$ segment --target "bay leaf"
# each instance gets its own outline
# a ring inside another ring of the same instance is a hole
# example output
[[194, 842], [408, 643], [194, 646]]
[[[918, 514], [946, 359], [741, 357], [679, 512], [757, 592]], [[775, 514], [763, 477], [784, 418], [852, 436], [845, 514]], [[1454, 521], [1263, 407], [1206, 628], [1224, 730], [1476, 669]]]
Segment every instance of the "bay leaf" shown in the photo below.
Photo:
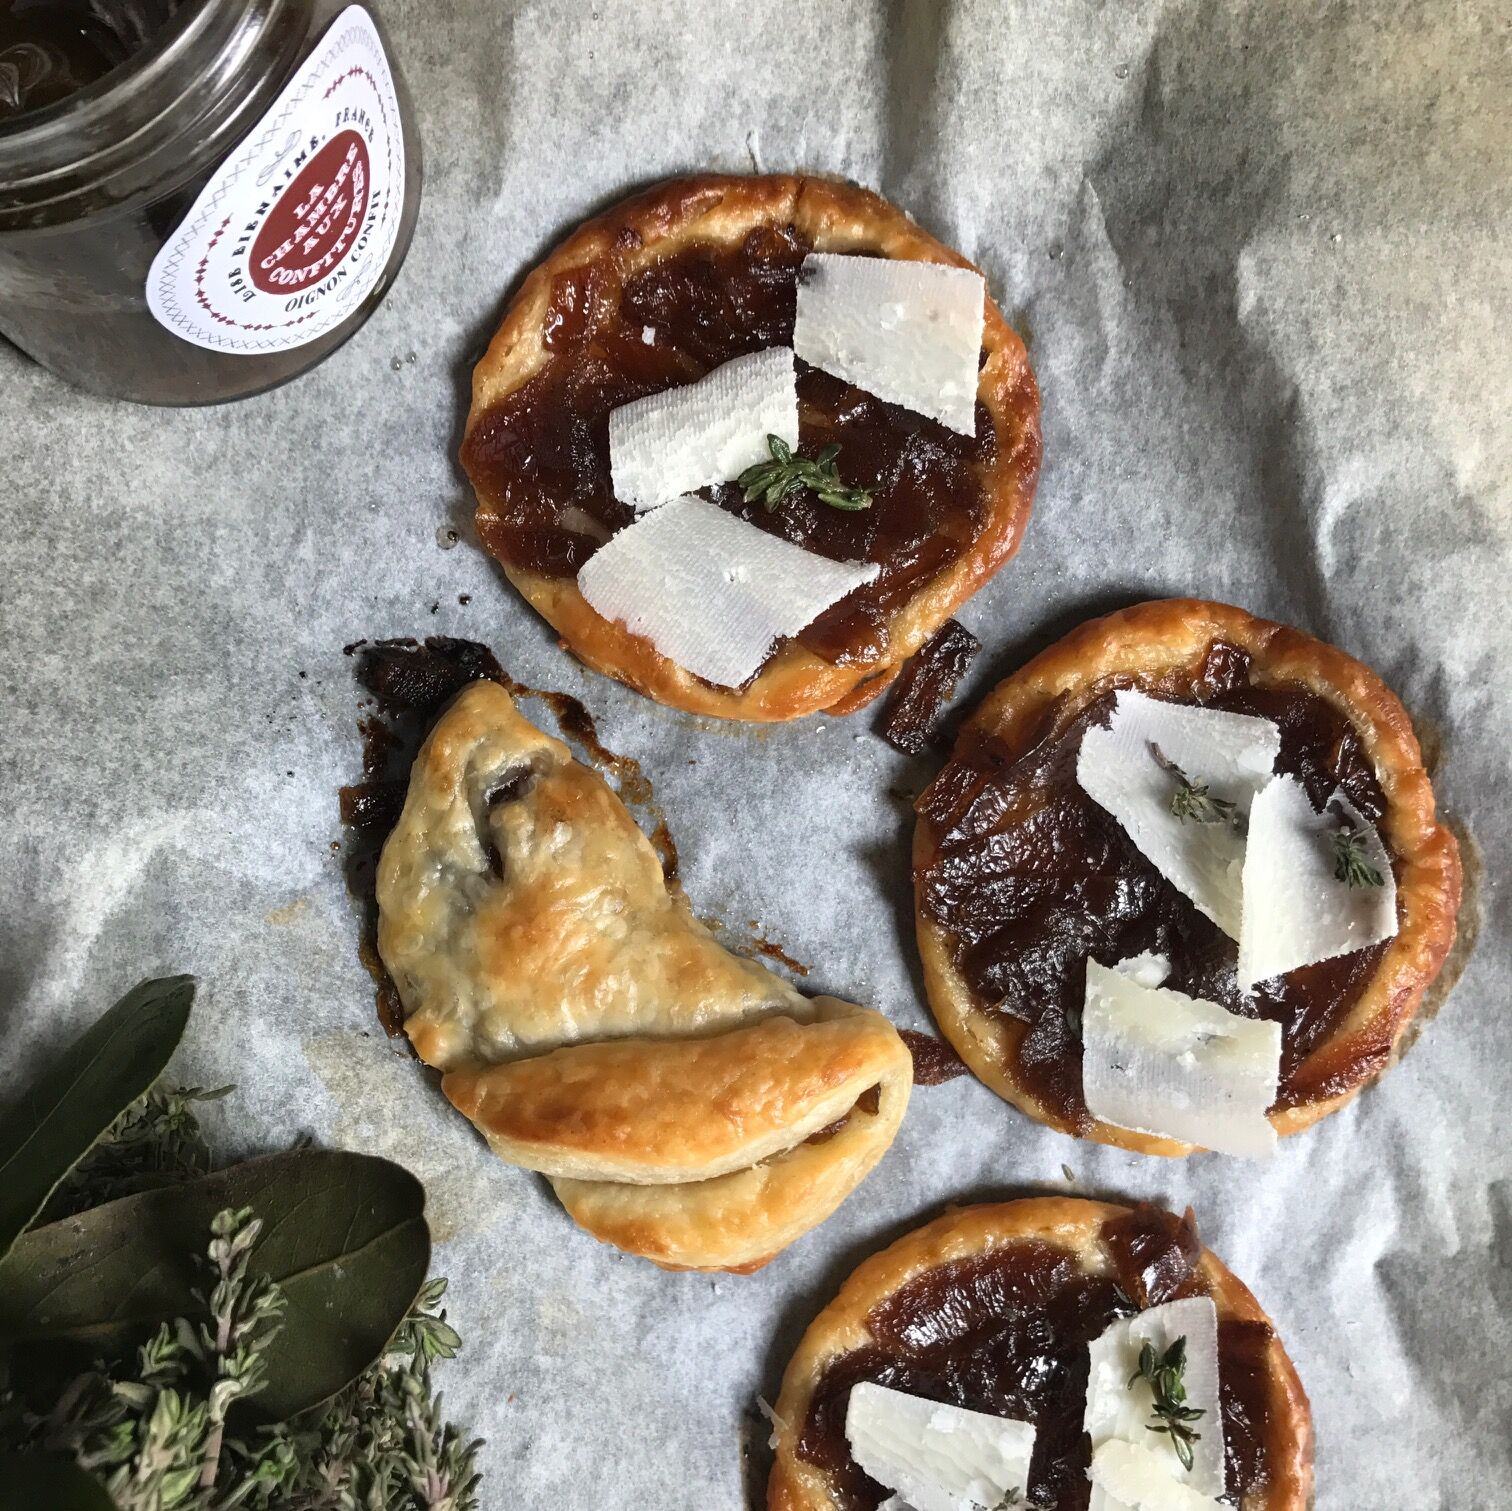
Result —
[[71, 1511], [115, 1511], [114, 1503], [101, 1481], [69, 1459], [39, 1454], [0, 1454], [0, 1511]]
[[192, 977], [179, 976], [146, 981], [131, 990], [56, 1058], [20, 1101], [0, 1115], [0, 1258], [41, 1211], [55, 1188], [124, 1110], [158, 1080], [183, 1035], [196, 987]]
[[29, 1360], [49, 1369], [117, 1355], [137, 1345], [165, 1319], [206, 1315], [193, 1291], [205, 1288], [203, 1265], [212, 1216], [226, 1208], [250, 1207], [264, 1222], [249, 1265], [279, 1281], [289, 1301], [284, 1325], [267, 1352], [269, 1386], [252, 1402], [259, 1414], [280, 1421], [328, 1398], [378, 1358], [425, 1281], [431, 1252], [422, 1185], [412, 1174], [388, 1160], [355, 1153], [307, 1148], [251, 1161], [172, 1188], [130, 1196], [25, 1233], [0, 1265], [0, 1344], [9, 1347], [24, 1372]]

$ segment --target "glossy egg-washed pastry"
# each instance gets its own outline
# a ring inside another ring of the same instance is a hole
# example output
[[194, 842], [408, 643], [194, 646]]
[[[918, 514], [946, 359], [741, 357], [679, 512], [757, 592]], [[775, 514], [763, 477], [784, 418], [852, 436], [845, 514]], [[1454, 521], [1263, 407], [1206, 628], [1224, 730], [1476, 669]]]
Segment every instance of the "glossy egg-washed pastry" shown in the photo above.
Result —
[[733, 357], [792, 342], [799, 267], [811, 250], [971, 266], [877, 195], [843, 183], [805, 177], [708, 175], [663, 183], [585, 223], [528, 276], [475, 372], [462, 460], [478, 495], [478, 531], [514, 584], [583, 662], [670, 706], [736, 719], [784, 720], [822, 709], [846, 713], [878, 693], [945, 620], [1013, 554], [1028, 517], [1040, 462], [1039, 399], [1023, 344], [987, 298], [973, 437], [880, 400], [824, 372], [798, 364], [799, 442], [803, 455], [843, 442], [847, 483], [871, 490], [872, 506], [855, 513], [829, 508], [809, 494], [771, 512], [730, 485], [711, 490], [718, 505], [825, 558], [878, 563], [880, 575], [835, 604], [798, 635], [778, 642], [760, 671], [742, 688], [724, 688], [700, 679], [658, 653], [650, 641], [595, 613], [578, 589], [576, 574], [597, 548], [636, 517], [612, 492], [608, 440], [608, 413], [619, 405], [692, 382]]
[[760, 965], [723, 950], [667, 881], [653, 848], [607, 783], [520, 715], [504, 688], [486, 680], [467, 687], [439, 718], [414, 764], [403, 813], [382, 852], [377, 882], [379, 951], [406, 1009], [405, 1029], [421, 1059], [443, 1072], [442, 1089], [506, 1161], [546, 1174], [569, 1214], [593, 1236], [669, 1268], [752, 1270], [828, 1216], [872, 1168], [893, 1139], [908, 1100], [913, 1071], [909, 1051], [882, 1014], [830, 998], [807, 998]]
[[1307, 1398], [1280, 1340], [1252, 1294], [1198, 1239], [1190, 1216], [1055, 1196], [958, 1209], [909, 1234], [859, 1266], [809, 1327], [787, 1369], [774, 1413], [776, 1460], [769, 1485], [769, 1511], [871, 1511], [888, 1496], [853, 1460], [846, 1435], [847, 1402], [853, 1386], [868, 1382], [979, 1412], [1029, 1422], [1037, 1429], [1026, 1494], [1017, 1504], [1049, 1511], [1085, 1511], [1091, 1450], [1084, 1428], [1089, 1345], [1112, 1321], [1173, 1300], [1207, 1296], [1217, 1311], [1219, 1384], [1228, 1502], [1240, 1511], [1304, 1511], [1312, 1485], [1312, 1430]]
[[[1268, 1116], [1277, 1133], [1294, 1133], [1344, 1105], [1388, 1065], [1453, 943], [1461, 885], [1457, 845], [1441, 821], [1411, 722], [1399, 701], [1369, 669], [1333, 646], [1230, 606], [1192, 600], [1149, 602], [1084, 624], [997, 686], [961, 730], [950, 761], [919, 800], [914, 859], [918, 935], [930, 1005], [945, 1035], [984, 1083], [1033, 1118], [1070, 1134], [1145, 1152], [1170, 1155], [1191, 1153], [1191, 1145], [1107, 1125], [1091, 1117], [1084, 1102], [1078, 1017], [1089, 956], [1107, 967], [1150, 950], [1170, 957], [1172, 989], [1283, 1025], [1279, 1095]], [[1236, 987], [1237, 945], [1155, 870], [1114, 819], [1077, 784], [1077, 750], [1088, 727], [1105, 722], [1120, 689], [1270, 719], [1281, 729], [1276, 770], [1299, 778], [1316, 807], [1339, 787], [1384, 841], [1396, 882], [1398, 929], [1395, 938], [1260, 982], [1248, 999]]]

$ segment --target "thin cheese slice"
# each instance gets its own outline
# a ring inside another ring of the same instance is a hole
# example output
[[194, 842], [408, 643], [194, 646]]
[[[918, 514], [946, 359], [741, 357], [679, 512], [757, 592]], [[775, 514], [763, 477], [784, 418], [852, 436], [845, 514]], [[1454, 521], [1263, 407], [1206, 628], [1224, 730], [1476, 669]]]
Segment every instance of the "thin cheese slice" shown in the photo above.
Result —
[[1114, 1439], [1094, 1451], [1089, 1473], [1094, 1485], [1088, 1511], [1217, 1511], [1226, 1504], [1203, 1494], [1169, 1475], [1162, 1451]]
[[966, 436], [976, 434], [975, 408], [985, 304], [985, 284], [976, 271], [928, 262], [817, 253], [806, 256], [799, 277], [793, 347], [799, 358], [887, 401], [927, 416]]
[[[1093, 1447], [1091, 1478], [1110, 1498], [1140, 1511], [1207, 1505], [1226, 1491], [1226, 1473], [1220, 1396], [1216, 1308], [1210, 1297], [1196, 1297], [1166, 1303], [1112, 1323], [1090, 1344], [1084, 1425]], [[1154, 1419], [1152, 1387], [1139, 1374], [1140, 1353], [1147, 1342], [1162, 1356], [1178, 1338], [1186, 1338], [1183, 1378], [1187, 1406], [1204, 1414], [1189, 1424], [1195, 1433], [1190, 1470], [1181, 1464], [1168, 1435], [1153, 1432], [1148, 1425]], [[1166, 1499], [1155, 1498], [1168, 1487], [1174, 1487]]]
[[615, 497], [643, 511], [684, 494], [733, 479], [752, 465], [771, 459], [767, 437], [773, 433], [794, 449], [798, 443], [798, 415], [793, 351], [785, 346], [762, 350], [727, 362], [693, 384], [664, 391], [612, 410], [609, 417], [610, 464]]
[[703, 499], [688, 496], [651, 511], [612, 538], [581, 567], [576, 581], [585, 599], [600, 614], [649, 639], [657, 651], [690, 672], [720, 686], [739, 687], [757, 673], [777, 638], [797, 634], [824, 610], [879, 573], [876, 564], [834, 562], [770, 534]]
[[968, 1506], [997, 1507], [1014, 1491], [1021, 1497], [1026, 1491], [1036, 1429], [1028, 1423], [959, 1408], [866, 1382], [852, 1387], [847, 1408], [846, 1434], [855, 1462], [873, 1479], [891, 1491], [912, 1511], [959, 1511]]
[[[1321, 814], [1315, 811], [1301, 782], [1283, 774], [1269, 783], [1252, 806], [1243, 878], [1244, 903], [1239, 941], [1238, 976], [1240, 989], [1247, 992], [1256, 984], [1300, 967], [1356, 951], [1394, 936], [1398, 928], [1395, 882], [1389, 856], [1376, 830], [1340, 792], [1335, 793]], [[1363, 835], [1363, 855], [1384, 883], [1352, 887], [1335, 875], [1335, 839], [1345, 822]]]
[[1158, 700], [1136, 691], [1119, 691], [1109, 726], [1088, 729], [1078, 753], [1077, 781], [1119, 823], [1156, 870], [1231, 938], [1240, 938], [1245, 837], [1232, 822], [1177, 818], [1170, 806], [1180, 781], [1154, 755], [1155, 748], [1193, 784], [1206, 784], [1209, 796], [1234, 804], [1239, 815], [1247, 815], [1254, 797], [1269, 779], [1280, 747], [1279, 729], [1271, 720]]
[[1091, 1115], [1113, 1126], [1189, 1142], [1211, 1150], [1264, 1159], [1273, 1153], [1277, 1136], [1266, 1115], [1277, 1094], [1282, 1037], [1279, 1023], [1241, 1017], [1216, 1004], [1169, 989], [1144, 986], [1122, 970], [1106, 968], [1089, 958], [1082, 1020], [1084, 1100]]

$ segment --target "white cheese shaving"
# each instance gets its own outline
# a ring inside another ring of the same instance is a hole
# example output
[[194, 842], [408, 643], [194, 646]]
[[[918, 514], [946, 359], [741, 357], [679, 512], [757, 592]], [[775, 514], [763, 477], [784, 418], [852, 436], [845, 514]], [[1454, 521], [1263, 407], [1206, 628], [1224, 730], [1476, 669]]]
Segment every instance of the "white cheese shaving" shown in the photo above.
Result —
[[1117, 821], [1153, 866], [1223, 931], [1238, 940], [1241, 926], [1244, 837], [1231, 822], [1179, 819], [1170, 809], [1179, 780], [1154, 757], [1153, 746], [1194, 784], [1205, 784], [1211, 797], [1233, 803], [1240, 814], [1248, 814], [1253, 799], [1269, 778], [1280, 747], [1279, 729], [1271, 720], [1157, 700], [1136, 691], [1119, 691], [1108, 727], [1088, 729], [1078, 753], [1077, 781]]
[[827, 608], [878, 574], [876, 564], [834, 562], [768, 533], [705, 500], [690, 495], [651, 511], [617, 534], [582, 566], [576, 581], [583, 596], [598, 613], [649, 639], [658, 652], [692, 673], [720, 686], [739, 687], [756, 673], [778, 637], [796, 635]]
[[1152, 951], [1145, 951], [1116, 963], [1112, 968], [1144, 988], [1160, 987], [1169, 976], [1171, 967], [1169, 957], [1163, 953]]
[[[1339, 790], [1318, 814], [1300, 781], [1284, 774], [1272, 780], [1258, 796], [1251, 810], [1243, 879], [1244, 904], [1239, 939], [1238, 980], [1241, 991], [1299, 967], [1350, 953], [1394, 936], [1397, 931], [1396, 889], [1390, 859], [1377, 832]], [[1349, 826], [1363, 834], [1363, 857], [1383, 877], [1383, 886], [1351, 886], [1335, 876], [1335, 837], [1345, 825], [1331, 809], [1337, 804]]]
[[1082, 1027], [1084, 1100], [1091, 1115], [1119, 1128], [1182, 1140], [1212, 1150], [1262, 1159], [1273, 1154], [1277, 1136], [1266, 1115], [1277, 1094], [1282, 1036], [1279, 1023], [1241, 1017], [1216, 1004], [1169, 989], [1143, 986], [1129, 975], [1088, 958]]
[[846, 1434], [853, 1458], [863, 1471], [898, 1497], [912, 1511], [960, 1511], [969, 1506], [995, 1507], [1014, 1491], [1022, 1495], [1026, 1489], [1036, 1430], [1031, 1424], [927, 1400], [865, 1381], [852, 1388], [847, 1408]]
[[728, 361], [695, 383], [651, 395], [614, 409], [609, 416], [610, 465], [615, 497], [645, 511], [686, 493], [733, 479], [752, 465], [770, 459], [767, 436], [773, 433], [793, 448], [798, 445], [798, 416], [793, 352], [777, 346]]
[[806, 256], [799, 275], [794, 345], [797, 357], [885, 400], [937, 420], [961, 434], [975, 435], [975, 407], [985, 304], [985, 285], [976, 271], [929, 262], [817, 253]]
[[1162, 1451], [1114, 1439], [1095, 1450], [1089, 1471], [1094, 1484], [1088, 1511], [1213, 1511], [1224, 1504], [1171, 1477], [1161, 1456]]
[[[1114, 1501], [1139, 1511], [1183, 1511], [1188, 1506], [1208, 1506], [1227, 1489], [1219, 1381], [1216, 1308], [1210, 1297], [1198, 1297], [1169, 1302], [1109, 1325], [1089, 1346], [1089, 1371], [1083, 1424], [1094, 1448], [1090, 1478]], [[1178, 1338], [1184, 1338], [1186, 1362], [1182, 1378], [1188, 1407], [1205, 1413], [1190, 1425], [1199, 1436], [1192, 1442], [1192, 1468], [1183, 1467], [1167, 1435], [1152, 1432], [1147, 1424], [1154, 1418], [1152, 1388], [1139, 1374], [1140, 1352], [1147, 1342], [1162, 1356]]]

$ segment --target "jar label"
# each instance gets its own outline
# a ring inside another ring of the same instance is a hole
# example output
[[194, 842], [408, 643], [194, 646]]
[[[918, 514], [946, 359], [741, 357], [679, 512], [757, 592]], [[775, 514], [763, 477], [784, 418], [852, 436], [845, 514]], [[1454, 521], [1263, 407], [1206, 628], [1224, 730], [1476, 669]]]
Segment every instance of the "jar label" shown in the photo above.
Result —
[[363, 6], [351, 5], [339, 15], [258, 125], [214, 174], [152, 264], [145, 293], [150, 311], [170, 332], [196, 345], [230, 354], [260, 355], [294, 348], [324, 336], [352, 315], [379, 281], [396, 243], [405, 200], [405, 146], [392, 73], [375, 26]]

